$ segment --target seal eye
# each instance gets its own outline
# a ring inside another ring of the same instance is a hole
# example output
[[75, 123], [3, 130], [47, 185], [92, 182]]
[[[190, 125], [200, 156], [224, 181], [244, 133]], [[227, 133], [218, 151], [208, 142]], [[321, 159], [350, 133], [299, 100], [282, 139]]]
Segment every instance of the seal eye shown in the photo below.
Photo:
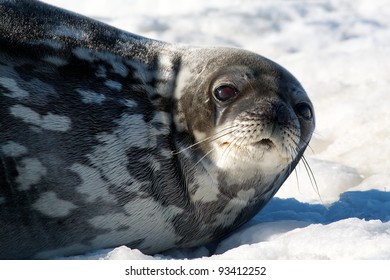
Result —
[[311, 120], [313, 117], [313, 113], [311, 107], [306, 103], [298, 103], [295, 108], [298, 115], [305, 119], [306, 120]]
[[227, 101], [233, 98], [238, 94], [237, 90], [233, 87], [229, 85], [222, 85], [215, 89], [214, 94], [215, 98], [219, 100], [220, 101]]

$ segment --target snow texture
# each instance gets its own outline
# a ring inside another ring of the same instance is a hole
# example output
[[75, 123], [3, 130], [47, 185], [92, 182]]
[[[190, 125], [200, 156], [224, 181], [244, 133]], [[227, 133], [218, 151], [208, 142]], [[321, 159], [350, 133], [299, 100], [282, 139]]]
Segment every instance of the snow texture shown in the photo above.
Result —
[[61, 0], [46, 0], [46, 2], [92, 17], [133, 33], [174, 43], [201, 45], [221, 45], [239, 47], [254, 51], [283, 65], [299, 79], [314, 103], [318, 126], [305, 156], [317, 183], [317, 188], [302, 162], [274, 198], [253, 220], [218, 245], [187, 250], [173, 250], [160, 255], [148, 256], [124, 246], [107, 250], [101, 250], [75, 259], [184, 259], [193, 258], [216, 259], [390, 259], [390, 29], [390, 6], [388, 0], [327, 0], [319, 1], [279, 0], [240, 0], [228, 1], [206, 0], [188, 1], [166, 0], [157, 1], [147, 0]]

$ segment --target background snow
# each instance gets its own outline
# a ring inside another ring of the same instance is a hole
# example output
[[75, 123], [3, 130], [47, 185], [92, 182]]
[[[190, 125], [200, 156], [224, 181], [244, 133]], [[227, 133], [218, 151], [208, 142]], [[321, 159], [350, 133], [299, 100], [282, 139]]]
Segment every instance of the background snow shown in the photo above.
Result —
[[[208, 0], [187, 1], [167, 0], [156, 1], [146, 0], [99, 0], [47, 0], [46, 2], [84, 14], [137, 34], [170, 42], [200, 45], [224, 45], [244, 48], [261, 54], [283, 65], [300, 80], [314, 103], [317, 121], [317, 127], [306, 156], [318, 186], [318, 192], [313, 185], [302, 163], [282, 187], [273, 200], [251, 222], [212, 249], [203, 247], [192, 250], [173, 250], [163, 255], [147, 256], [123, 246], [112, 250], [104, 250], [76, 258], [133, 259], [188, 258], [233, 259], [390, 259], [390, 31], [390, 4], [388, 0], [261, 1], [245, 0], [226, 1]], [[210, 257], [205, 257], [211, 252], [216, 252]]]

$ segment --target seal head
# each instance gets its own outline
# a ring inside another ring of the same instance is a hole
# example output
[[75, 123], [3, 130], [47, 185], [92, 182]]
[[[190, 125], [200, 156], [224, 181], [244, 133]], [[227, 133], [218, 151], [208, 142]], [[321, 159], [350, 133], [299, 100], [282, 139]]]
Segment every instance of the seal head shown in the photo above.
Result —
[[[226, 182], [226, 186], [219, 186], [233, 197], [231, 184], [238, 184], [240, 189], [246, 189], [243, 181], [253, 179], [259, 182], [259, 188], [268, 180], [272, 181], [282, 172], [286, 171], [291, 172], [300, 158], [310, 139], [315, 125], [313, 106], [299, 82], [285, 69], [271, 61], [258, 55], [240, 50], [218, 48], [220, 49], [197, 49], [188, 51], [190, 57], [207, 57], [207, 63], [201, 61], [190, 73], [185, 81], [180, 81], [180, 74], [178, 90], [174, 94], [178, 97], [175, 125], [179, 130], [188, 132], [194, 138], [186, 145], [192, 149], [201, 150], [202, 163], [208, 162], [207, 170], [214, 166]], [[185, 144], [180, 144], [183, 150], [187, 149]]]

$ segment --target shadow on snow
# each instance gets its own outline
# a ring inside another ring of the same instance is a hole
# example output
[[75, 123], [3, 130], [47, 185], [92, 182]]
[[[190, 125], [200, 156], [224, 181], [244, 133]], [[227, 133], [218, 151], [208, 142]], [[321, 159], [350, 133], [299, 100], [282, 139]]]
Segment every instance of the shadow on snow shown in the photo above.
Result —
[[249, 223], [253, 225], [264, 222], [271, 222], [285, 220], [291, 220], [315, 223], [328, 224], [337, 221], [349, 218], [357, 218], [367, 220], [380, 220], [384, 222], [390, 221], [390, 192], [386, 192], [375, 190], [357, 191], [346, 192], [341, 195], [339, 200], [328, 206], [317, 204], [302, 203], [293, 198], [287, 199], [273, 198]]

